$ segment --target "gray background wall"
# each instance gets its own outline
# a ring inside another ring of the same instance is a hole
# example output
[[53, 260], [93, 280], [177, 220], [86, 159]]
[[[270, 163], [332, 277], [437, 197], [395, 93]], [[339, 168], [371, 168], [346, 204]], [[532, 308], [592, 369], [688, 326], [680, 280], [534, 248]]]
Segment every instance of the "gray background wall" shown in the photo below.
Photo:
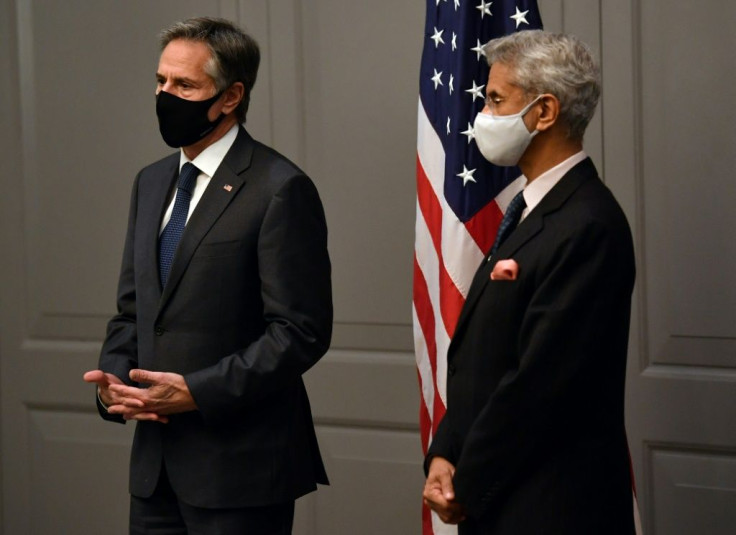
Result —
[[[175, 20], [198, 14], [220, 15], [240, 23], [260, 41], [265, 55], [247, 123], [252, 134], [293, 158], [313, 177], [322, 195], [330, 228], [330, 250], [334, 265], [335, 333], [332, 350], [306, 378], [332, 485], [298, 502], [295, 534], [404, 534], [420, 532], [421, 454], [417, 427], [418, 397], [411, 342], [411, 272], [413, 248], [417, 80], [424, 19], [424, 2], [313, 0], [172, 0], [119, 2], [83, 0], [0, 0], [0, 277], [0, 478], [0, 532], [7, 534], [52, 534], [125, 533], [127, 460], [132, 427], [105, 424], [93, 413], [92, 390], [81, 382], [81, 374], [95, 365], [106, 319], [114, 310], [114, 293], [132, 178], [139, 168], [170, 151], [159, 139], [153, 105], [158, 30]], [[736, 260], [733, 170], [736, 166], [736, 114], [733, 104], [736, 5], [724, 1], [604, 0], [538, 0], [547, 29], [573, 32], [590, 43], [602, 59], [604, 93], [585, 145], [625, 209], [635, 233], [639, 271], [631, 339], [627, 398], [628, 426], [645, 530], [647, 534], [732, 533], [736, 517]]]

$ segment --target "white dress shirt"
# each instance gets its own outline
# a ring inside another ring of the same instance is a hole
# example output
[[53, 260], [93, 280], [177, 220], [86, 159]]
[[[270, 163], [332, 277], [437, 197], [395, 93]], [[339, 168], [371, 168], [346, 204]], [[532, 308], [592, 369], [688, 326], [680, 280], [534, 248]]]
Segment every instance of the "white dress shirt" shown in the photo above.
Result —
[[[210, 181], [237, 137], [238, 129], [239, 124], [235, 124], [224, 136], [204, 149], [194, 160], [190, 160], [181, 149], [179, 168], [180, 172], [184, 164], [191, 161], [200, 171], [195, 186], [190, 203], [187, 218], [187, 223]], [[172, 194], [172, 198], [164, 215], [160, 229], [160, 234], [163, 230], [171, 217], [176, 196]]]
[[521, 221], [533, 210], [566, 173], [576, 165], [586, 159], [587, 155], [584, 151], [580, 151], [542, 174], [526, 185], [523, 191], [523, 196], [526, 203], [526, 208], [522, 211]]

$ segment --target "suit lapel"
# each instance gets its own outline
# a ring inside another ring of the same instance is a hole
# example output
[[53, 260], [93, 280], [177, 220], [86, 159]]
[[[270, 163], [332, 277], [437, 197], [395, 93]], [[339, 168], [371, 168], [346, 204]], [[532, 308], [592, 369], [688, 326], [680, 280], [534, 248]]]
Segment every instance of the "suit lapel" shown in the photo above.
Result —
[[475, 275], [457, 323], [453, 340], [464, 326], [469, 316], [490, 280], [492, 269], [496, 262], [501, 259], [512, 258], [517, 251], [544, 228], [544, 219], [547, 215], [560, 209], [577, 188], [588, 178], [598, 176], [591, 159], [587, 158], [575, 166], [567, 173], [560, 180], [509, 236], [488, 262], [488, 254]]
[[253, 140], [241, 126], [235, 141], [215, 173], [195, 209], [190, 217], [176, 251], [166, 285], [163, 290], [159, 307], [161, 311], [177, 286], [199, 244], [235, 196], [245, 182], [244, 171], [250, 166], [253, 150]]

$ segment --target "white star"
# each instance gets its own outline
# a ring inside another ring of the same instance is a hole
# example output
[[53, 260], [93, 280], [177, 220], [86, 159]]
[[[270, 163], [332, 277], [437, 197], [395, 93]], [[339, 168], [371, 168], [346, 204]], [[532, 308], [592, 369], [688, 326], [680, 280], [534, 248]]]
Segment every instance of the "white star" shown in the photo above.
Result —
[[470, 49], [475, 52], [476, 52], [477, 56], [477, 60], [481, 60], [480, 59], [481, 56], [485, 56], [485, 53], [483, 49], [484, 44], [483, 46], [480, 42], [478, 38], [476, 47]]
[[452, 51], [455, 51], [457, 48], [457, 35], [454, 31], [453, 33], [452, 40], [452, 45], [451, 43], [452, 49]]
[[470, 93], [473, 95], [473, 101], [477, 98], [479, 98], [483, 100], [485, 99], [485, 95], [483, 94], [482, 89], [486, 86], [484, 85], [477, 86], [474, 80], [473, 81], [473, 87], [470, 89], [464, 91]]
[[463, 167], [463, 171], [455, 176], [463, 178], [463, 186], [466, 186], [468, 182], [472, 182], [477, 183], [477, 181], [473, 178], [473, 174], [477, 169], [468, 170], [464, 164]]
[[455, 10], [456, 12], [459, 7], [460, 5], [460, 0], [454, 0]]
[[470, 122], [469, 124], [468, 122], [468, 129], [465, 131], [461, 132], [462, 134], [467, 136], [468, 138], [468, 143], [469, 145], [470, 141], [474, 139], [475, 135], [474, 129]]
[[444, 41], [441, 36], [444, 31], [445, 30], [438, 31], [436, 27], [434, 27], [434, 35], [430, 38], [435, 41], [435, 47], [438, 48], [439, 44], [440, 43], [444, 44]]
[[436, 0], [436, 5], [439, 5], [440, 1], [448, 2], [446, 1], [448, 0]]
[[521, 23], [529, 24], [525, 17], [526, 15], [529, 11], [528, 10], [523, 12], [520, 11], [518, 7], [516, 7], [516, 14], [509, 17], [516, 21], [516, 28], [518, 28]]
[[451, 73], [449, 80], [449, 93], [452, 94], [454, 90], [454, 78], [452, 74]]
[[482, 18], [487, 14], [492, 17], [492, 14], [490, 10], [490, 6], [491, 6], [493, 2], [486, 2], [483, 0], [481, 0], [481, 4], [475, 7], [479, 10], [481, 11], [481, 18]]
[[439, 85], [444, 85], [442, 81], [441, 82], [441, 77], [443, 73], [441, 72], [438, 73], [436, 69], [434, 69], [434, 76], [430, 79], [434, 82], [435, 86], [435, 90], [437, 89]]
[[451, 119], [448, 115], [447, 121], [447, 125], [446, 127], [448, 136], [451, 132], [450, 128], [451, 120]]

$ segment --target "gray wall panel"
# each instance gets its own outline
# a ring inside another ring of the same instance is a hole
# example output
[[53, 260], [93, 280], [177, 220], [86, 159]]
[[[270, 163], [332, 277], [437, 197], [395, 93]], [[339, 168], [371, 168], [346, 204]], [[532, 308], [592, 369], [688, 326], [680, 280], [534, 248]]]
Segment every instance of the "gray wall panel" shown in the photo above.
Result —
[[[736, 367], [736, 284], [724, 284], [724, 275], [736, 273], [736, 242], [728, 229], [736, 228], [736, 214], [732, 208], [736, 192], [736, 182], [728, 179], [736, 166], [736, 112], [724, 97], [732, 94], [736, 79], [733, 69], [723, 67], [732, 64], [736, 38], [732, 32], [713, 31], [713, 15], [722, 20], [736, 21], [736, 5], [713, 0], [699, 3], [641, 2], [640, 52], [642, 133], [640, 148], [645, 203], [645, 229], [648, 296], [650, 315], [650, 357], [653, 362], [728, 367]], [[696, 350], [700, 344], [708, 347], [707, 351]]]
[[729, 453], [694, 449], [690, 451], [671, 446], [659, 445], [651, 450], [652, 475], [653, 487], [658, 491], [652, 499], [653, 509], [650, 513], [654, 516], [658, 533], [670, 535], [686, 535], [698, 533], [706, 533], [710, 535], [725, 535], [733, 533], [733, 496], [736, 491], [736, 459], [733, 451]]

